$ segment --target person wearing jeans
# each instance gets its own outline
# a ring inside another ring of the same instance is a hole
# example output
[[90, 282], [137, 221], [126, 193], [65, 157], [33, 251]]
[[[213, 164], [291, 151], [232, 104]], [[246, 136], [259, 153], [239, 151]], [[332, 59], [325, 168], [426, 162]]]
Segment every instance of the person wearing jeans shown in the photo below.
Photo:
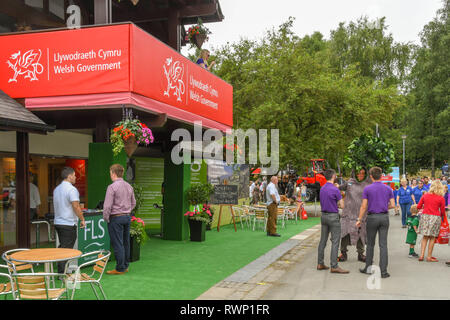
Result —
[[331, 241], [332, 245], [331, 249], [330, 262], [331, 268], [330, 272], [333, 273], [345, 274], [350, 272], [339, 267], [338, 266], [338, 256], [339, 244], [341, 236], [341, 226], [338, 205], [342, 208], [344, 207], [342, 196], [338, 188], [334, 184], [337, 175], [333, 169], [327, 169], [324, 173], [327, 182], [320, 190], [320, 201], [322, 214], [321, 215], [321, 236], [318, 251], [318, 261], [317, 270], [326, 270], [330, 269], [324, 264], [324, 251], [330, 232], [331, 234]]
[[366, 229], [367, 233], [366, 263], [365, 268], [359, 270], [362, 273], [371, 274], [372, 270], [368, 270], [372, 266], [375, 242], [377, 232], [379, 237], [381, 278], [386, 278], [390, 276], [387, 271], [388, 261], [388, 250], [387, 239], [389, 227], [389, 217], [388, 210], [395, 207], [394, 193], [392, 189], [381, 182], [382, 173], [382, 169], [378, 167], [372, 167], [369, 172], [371, 178], [373, 183], [363, 189], [363, 200], [360, 209], [359, 217], [355, 225], [359, 227], [366, 212], [368, 213]]
[[133, 189], [131, 185], [123, 180], [124, 168], [118, 164], [113, 164], [110, 168], [110, 176], [113, 183], [108, 186], [105, 198], [103, 210], [103, 218], [108, 224], [108, 229], [116, 260], [116, 266], [114, 270], [107, 271], [107, 274], [118, 275], [128, 272], [128, 268], [130, 259], [130, 235], [131, 213], [136, 205], [136, 202]]
[[397, 208], [401, 208], [402, 216], [402, 228], [406, 228], [406, 222], [407, 218], [411, 216], [410, 209], [411, 205], [416, 202], [415, 201], [413, 191], [411, 187], [407, 185], [407, 180], [403, 178], [401, 180], [401, 186], [398, 191], [397, 196]]

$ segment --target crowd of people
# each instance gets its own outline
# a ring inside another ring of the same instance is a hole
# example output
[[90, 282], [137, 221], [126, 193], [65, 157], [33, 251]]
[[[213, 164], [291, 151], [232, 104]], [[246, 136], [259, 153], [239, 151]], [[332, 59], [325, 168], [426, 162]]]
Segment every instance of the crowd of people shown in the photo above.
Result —
[[[440, 233], [441, 227], [447, 220], [448, 202], [448, 181], [445, 175], [438, 179], [429, 179], [425, 176], [423, 179], [401, 180], [401, 187], [394, 190], [381, 182], [382, 171], [378, 166], [370, 169], [368, 173], [363, 169], [342, 185], [335, 184], [336, 174], [334, 170], [330, 169], [323, 172], [327, 182], [320, 190], [321, 216], [322, 231], [318, 251], [318, 261], [317, 270], [326, 270], [331, 269], [324, 264], [324, 250], [330, 234], [332, 244], [330, 261], [332, 273], [346, 273], [350, 272], [339, 267], [338, 262], [347, 261], [347, 245], [357, 245], [358, 260], [365, 263], [365, 267], [359, 270], [363, 273], [371, 274], [376, 234], [379, 238], [380, 258], [379, 264], [382, 279], [390, 276], [387, 270], [388, 262], [388, 250], [389, 210], [394, 209], [402, 212], [402, 228], [408, 228], [405, 242], [409, 245], [409, 258], [416, 258], [420, 261], [438, 262], [437, 258], [433, 257], [433, 248]], [[422, 235], [420, 254], [415, 253], [415, 247], [418, 233]], [[339, 241], [342, 255], [338, 256]], [[364, 246], [366, 246], [367, 256], [364, 256]], [[338, 212], [342, 208], [342, 215]], [[445, 263], [450, 266], [450, 261]]]

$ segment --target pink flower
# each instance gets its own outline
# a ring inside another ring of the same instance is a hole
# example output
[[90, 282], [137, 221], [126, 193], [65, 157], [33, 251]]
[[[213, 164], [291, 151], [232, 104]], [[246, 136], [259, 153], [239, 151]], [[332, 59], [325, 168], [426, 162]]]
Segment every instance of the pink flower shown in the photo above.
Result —
[[146, 144], [147, 144], [151, 143], [149, 141], [149, 139], [145, 139]]

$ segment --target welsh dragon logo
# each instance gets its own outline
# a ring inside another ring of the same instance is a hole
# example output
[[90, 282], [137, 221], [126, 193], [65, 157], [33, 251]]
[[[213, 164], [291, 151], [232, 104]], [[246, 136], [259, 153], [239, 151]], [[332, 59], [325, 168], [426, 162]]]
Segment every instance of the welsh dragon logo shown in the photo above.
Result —
[[173, 91], [173, 95], [177, 96], [177, 101], [182, 101], [181, 97], [185, 92], [185, 85], [183, 81], [184, 69], [184, 65], [177, 61], [173, 62], [172, 57], [166, 59], [164, 66], [163, 64], [164, 71], [167, 81], [167, 88], [164, 92], [164, 95], [170, 97], [171, 92]]
[[17, 77], [21, 75], [25, 75], [24, 78], [29, 78], [31, 81], [38, 80], [37, 75], [41, 74], [44, 69], [43, 65], [39, 63], [42, 53], [40, 49], [35, 50], [33, 49], [27, 51], [21, 55], [21, 51], [16, 52], [10, 56], [9, 60], [6, 62], [10, 68], [14, 70], [14, 76], [7, 81], [9, 82], [17, 82]]

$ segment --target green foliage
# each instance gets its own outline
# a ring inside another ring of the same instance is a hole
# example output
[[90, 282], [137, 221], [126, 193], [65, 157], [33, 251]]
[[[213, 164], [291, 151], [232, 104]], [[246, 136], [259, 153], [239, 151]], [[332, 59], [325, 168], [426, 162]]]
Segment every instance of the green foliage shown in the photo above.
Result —
[[214, 191], [214, 186], [208, 183], [200, 183], [192, 185], [191, 185], [189, 189], [186, 191], [186, 195], [188, 202], [192, 205], [196, 205], [205, 204], [209, 202], [210, 198]]
[[376, 166], [381, 168], [385, 174], [392, 172], [391, 166], [392, 167], [395, 159], [393, 146], [390, 144], [385, 142], [383, 139], [366, 135], [362, 135], [356, 139], [354, 139], [348, 148], [348, 152], [344, 158], [343, 165], [350, 169], [354, 169], [356, 173], [363, 168], [369, 169]]
[[139, 185], [135, 183], [133, 184], [132, 185], [136, 202], [136, 205], [134, 209], [134, 212], [137, 212], [142, 204], [143, 202], [143, 188]]
[[[378, 79], [364, 75], [357, 58], [347, 61], [344, 68], [336, 68], [334, 62], [339, 53], [335, 48], [336, 40], [328, 41], [319, 33], [301, 38], [292, 33], [293, 17], [276, 30], [268, 31], [265, 37], [259, 41], [242, 40], [234, 44], [228, 44], [217, 53], [218, 75], [233, 85], [234, 128], [279, 129], [280, 139], [280, 167], [290, 164], [300, 169], [305, 167], [311, 158], [337, 158], [337, 154], [343, 155], [351, 141], [363, 133], [372, 134], [376, 124], [389, 126], [394, 111], [404, 105], [405, 100], [395, 84], [383, 83]], [[342, 42], [342, 46], [349, 45]]]
[[401, 159], [402, 148], [400, 136], [406, 133], [406, 167], [408, 173], [414, 174], [421, 168], [431, 168], [433, 177], [435, 174], [434, 169], [441, 166], [444, 160], [448, 160], [450, 152], [450, 125], [450, 83], [449, 79], [450, 69], [450, 20], [449, 16], [450, 10], [450, 0], [445, 0], [442, 7], [437, 13], [436, 17], [426, 25], [421, 33], [421, 46], [415, 49], [414, 63], [408, 80], [409, 90], [406, 98], [408, 107], [399, 109], [394, 116], [394, 122], [386, 133], [385, 137], [394, 144], [396, 149], [397, 159]]

